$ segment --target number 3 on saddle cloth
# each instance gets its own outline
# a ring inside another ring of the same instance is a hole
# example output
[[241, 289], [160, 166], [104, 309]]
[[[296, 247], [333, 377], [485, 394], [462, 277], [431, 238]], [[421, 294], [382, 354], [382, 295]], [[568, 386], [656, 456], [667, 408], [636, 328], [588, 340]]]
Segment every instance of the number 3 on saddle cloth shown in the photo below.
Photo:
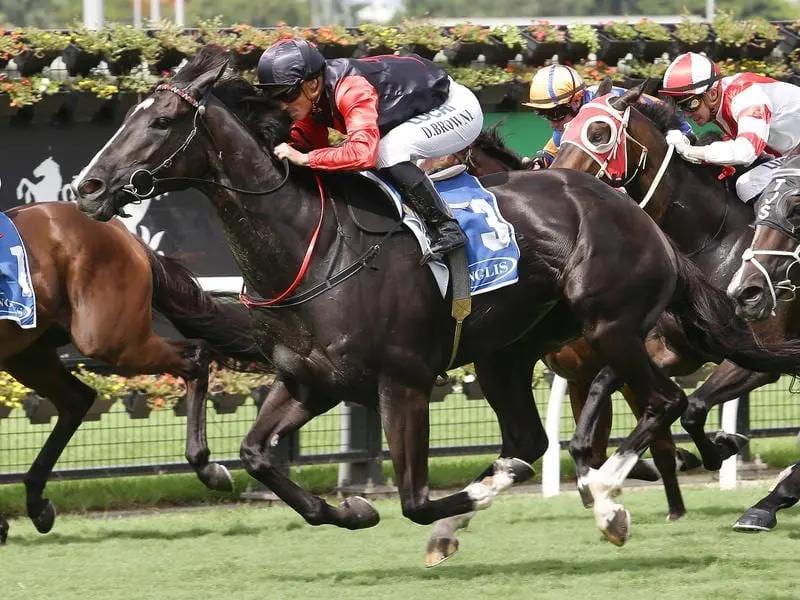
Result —
[[[487, 292], [516, 283], [518, 279], [518, 264], [520, 253], [515, 237], [513, 226], [504, 219], [500, 213], [494, 194], [484, 188], [474, 176], [464, 172], [456, 176], [435, 182], [436, 187], [442, 197], [446, 201], [468, 240], [467, 261], [471, 295]], [[377, 183], [392, 199], [398, 211], [403, 217], [403, 222], [414, 234], [420, 244], [423, 253], [428, 250], [430, 241], [418, 216], [406, 205], [402, 203], [399, 194], [391, 184], [371, 172], [365, 171], [361, 174]], [[446, 295], [449, 278], [447, 267], [442, 262], [430, 262], [430, 266], [442, 294]]]
[[10, 218], [4, 213], [0, 213], [0, 320], [11, 320], [17, 322], [22, 329], [36, 328], [36, 304], [35, 295], [31, 281], [30, 272], [27, 255], [22, 239]]

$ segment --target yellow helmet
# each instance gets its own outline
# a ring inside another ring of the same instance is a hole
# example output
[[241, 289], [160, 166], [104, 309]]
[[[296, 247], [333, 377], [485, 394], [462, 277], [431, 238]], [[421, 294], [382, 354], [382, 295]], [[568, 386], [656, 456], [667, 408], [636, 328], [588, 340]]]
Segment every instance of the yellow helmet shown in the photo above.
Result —
[[559, 105], [568, 104], [574, 97], [582, 92], [586, 86], [580, 75], [572, 68], [564, 65], [553, 64], [538, 71], [533, 78], [530, 87], [529, 102], [522, 104], [537, 109], [549, 109]]

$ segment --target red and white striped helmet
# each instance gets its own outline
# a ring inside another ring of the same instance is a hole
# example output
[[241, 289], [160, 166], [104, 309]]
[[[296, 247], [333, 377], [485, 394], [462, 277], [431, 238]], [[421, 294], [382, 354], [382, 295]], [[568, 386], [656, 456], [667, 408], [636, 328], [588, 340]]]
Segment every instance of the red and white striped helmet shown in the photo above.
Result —
[[665, 72], [660, 92], [669, 95], [678, 97], [699, 95], [708, 91], [717, 80], [721, 78], [720, 71], [717, 65], [704, 55], [690, 52], [679, 55], [674, 59]]

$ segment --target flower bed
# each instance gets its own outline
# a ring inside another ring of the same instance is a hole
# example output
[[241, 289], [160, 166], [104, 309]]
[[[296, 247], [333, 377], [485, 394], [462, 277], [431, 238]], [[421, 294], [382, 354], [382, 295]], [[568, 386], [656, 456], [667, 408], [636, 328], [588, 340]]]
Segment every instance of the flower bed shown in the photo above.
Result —
[[[66, 110], [66, 115], [83, 115], [100, 107], [104, 110], [127, 103], [109, 102], [128, 92], [144, 94], [163, 78], [170, 77], [185, 58], [191, 57], [202, 44], [213, 43], [230, 47], [235, 69], [251, 74], [263, 49], [280, 38], [295, 37], [314, 41], [328, 58], [415, 52], [451, 65], [453, 78], [479, 92], [485, 100], [495, 102], [505, 86], [524, 82], [519, 76], [517, 58], [533, 70], [553, 61], [582, 66], [584, 72], [598, 71], [594, 57], [614, 68], [618, 59], [630, 52], [638, 59], [637, 72], [658, 74], [665, 51], [671, 58], [683, 51], [706, 51], [724, 64], [725, 72], [740, 72], [752, 68], [756, 59], [759, 71], [789, 82], [800, 79], [797, 58], [790, 59], [792, 50], [800, 46], [800, 22], [776, 25], [760, 19], [736, 20], [731, 14], [719, 11], [711, 24], [694, 21], [685, 12], [680, 23], [665, 26], [645, 19], [632, 24], [622, 20], [592, 25], [580, 23], [566, 27], [536, 21], [524, 26], [501, 26], [491, 28], [467, 22], [444, 29], [426, 20], [406, 21], [397, 26], [365, 24], [355, 29], [335, 25], [316, 28], [292, 27], [284, 23], [272, 28], [254, 28], [240, 23], [226, 27], [219, 18], [202, 22], [198, 29], [184, 29], [163, 21], [156, 29], [142, 30], [113, 23], [100, 31], [90, 31], [78, 24], [67, 31], [44, 31], [34, 28], [0, 31], [0, 96], [0, 116], [13, 115], [57, 94], [76, 95], [87, 111]], [[68, 77], [49, 68], [57, 57], [63, 58]], [[511, 78], [496, 74], [495, 67], [502, 71], [513, 66]], [[96, 105], [80, 99], [92, 95], [104, 102]], [[769, 56], [776, 47], [786, 58]]]

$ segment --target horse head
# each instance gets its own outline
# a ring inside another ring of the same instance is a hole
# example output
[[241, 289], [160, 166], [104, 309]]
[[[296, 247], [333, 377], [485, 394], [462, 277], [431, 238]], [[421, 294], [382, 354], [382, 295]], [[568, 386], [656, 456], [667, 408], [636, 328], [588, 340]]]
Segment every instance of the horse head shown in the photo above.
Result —
[[728, 295], [735, 301], [738, 315], [750, 320], [761, 320], [774, 315], [780, 301], [793, 301], [800, 283], [800, 156], [784, 164], [782, 168], [775, 172], [772, 180], [756, 202], [755, 232], [751, 245], [743, 254], [741, 266], [734, 276], [728, 288]]
[[228, 69], [228, 53], [220, 47], [207, 46], [176, 74], [169, 83], [159, 85], [140, 103], [130, 110], [119, 130], [78, 176], [73, 184], [80, 210], [96, 219], [107, 220], [115, 215], [126, 216], [122, 208], [130, 202], [147, 198], [169, 191], [186, 188], [189, 182], [201, 178], [219, 165], [221, 153], [236, 151], [228, 146], [215, 146], [212, 131], [222, 124], [214, 122], [236, 118], [210, 93]]
[[607, 77], [601, 84], [594, 99], [583, 105], [574, 119], [568, 123], [562, 136], [558, 155], [551, 167], [556, 168], [568, 168], [589, 173], [603, 179], [613, 186], [628, 186], [642, 175], [643, 170], [653, 165], [648, 159], [648, 154], [665, 155], [667, 146], [663, 135], [656, 125], [632, 108], [637, 108], [647, 82], [631, 89], [618, 97], [611, 95], [611, 80]]

